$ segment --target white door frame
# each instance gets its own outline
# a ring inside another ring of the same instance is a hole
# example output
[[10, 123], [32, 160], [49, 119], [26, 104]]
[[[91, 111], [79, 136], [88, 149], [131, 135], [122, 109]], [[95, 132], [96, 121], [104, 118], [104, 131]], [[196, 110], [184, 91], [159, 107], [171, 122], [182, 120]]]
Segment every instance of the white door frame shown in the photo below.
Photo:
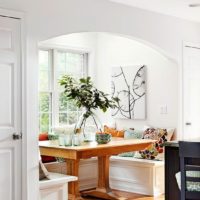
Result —
[[182, 96], [181, 101], [182, 114], [181, 117], [181, 135], [179, 139], [183, 139], [184, 138], [185, 130], [185, 120], [184, 122], [185, 116], [185, 106], [184, 108], [185, 104], [183, 103], [185, 103], [184, 99], [185, 95], [185, 88], [184, 71], [184, 67], [185, 63], [184, 62], [185, 48], [188, 47], [192, 47], [190, 48], [194, 47], [195, 49], [195, 47], [200, 49], [200, 43], [198, 42], [193, 42], [183, 41], [182, 46], [182, 62], [181, 79], [182, 79], [181, 82], [182, 86], [180, 87], [182, 87], [181, 92], [182, 90], [181, 98]]
[[25, 25], [25, 14], [21, 12], [14, 11], [0, 8], [0, 16], [6, 17], [15, 18], [20, 20], [21, 41], [20, 42], [21, 47], [20, 51], [21, 51], [20, 57], [21, 65], [21, 74], [22, 82], [21, 80], [22, 87], [21, 85], [22, 94], [22, 98], [21, 96], [22, 102], [22, 149], [22, 196], [22, 200], [28, 200], [27, 183], [28, 185], [27, 179], [28, 175], [27, 164], [27, 130], [26, 107], [26, 87], [27, 83], [26, 76], [26, 67], [25, 63], [26, 59], [26, 49]]

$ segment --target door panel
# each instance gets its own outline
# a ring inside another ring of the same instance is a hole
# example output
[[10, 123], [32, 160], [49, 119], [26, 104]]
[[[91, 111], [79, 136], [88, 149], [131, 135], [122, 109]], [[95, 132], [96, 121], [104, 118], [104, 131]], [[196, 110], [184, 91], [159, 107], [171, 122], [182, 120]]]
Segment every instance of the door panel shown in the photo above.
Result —
[[10, 30], [8, 30], [0, 28], [0, 49], [11, 49], [12, 45], [12, 31]]
[[21, 51], [20, 38], [20, 20], [11, 18], [4, 17], [0, 17], [0, 98], [0, 164], [0, 199], [5, 200], [22, 200], [21, 192], [22, 190], [21, 165], [22, 160], [21, 159], [21, 140], [13, 140], [13, 133], [21, 134], [21, 122], [21, 62], [20, 57]]
[[2, 190], [5, 188], [1, 187], [0, 188], [0, 192], [3, 197], [8, 200], [12, 200], [12, 193], [13, 195], [12, 189], [13, 177], [14, 177], [12, 163], [13, 165], [13, 159], [12, 161], [13, 155], [13, 153], [12, 149], [2, 150], [0, 148], [0, 161], [1, 165], [0, 178], [1, 176], [0, 183], [1, 185], [5, 185], [7, 186], [7, 190]]
[[186, 139], [190, 139], [194, 138], [199, 137], [200, 129], [200, 49], [198, 48], [185, 47], [184, 50], [184, 138]]
[[1, 109], [0, 116], [0, 127], [10, 127], [14, 128], [13, 119], [13, 98], [12, 98], [14, 94], [13, 95], [13, 90], [14, 82], [13, 84], [14, 79], [13, 74], [13, 69], [12, 65], [6, 64], [1, 64], [0, 62], [0, 85], [3, 85], [7, 87], [0, 87], [0, 96], [1, 94], [0, 103], [0, 111]]

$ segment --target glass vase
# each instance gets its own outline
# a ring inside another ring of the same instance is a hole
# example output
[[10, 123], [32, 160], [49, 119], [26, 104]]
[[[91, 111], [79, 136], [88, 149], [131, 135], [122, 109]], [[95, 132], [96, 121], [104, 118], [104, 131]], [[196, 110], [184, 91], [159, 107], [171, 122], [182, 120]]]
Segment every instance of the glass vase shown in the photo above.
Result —
[[86, 142], [96, 141], [95, 140], [96, 131], [97, 132], [102, 132], [102, 124], [97, 116], [94, 112], [89, 111], [89, 113], [87, 110], [82, 113], [82, 114], [79, 118], [79, 119], [76, 125], [76, 129], [80, 129], [83, 135], [85, 143]]

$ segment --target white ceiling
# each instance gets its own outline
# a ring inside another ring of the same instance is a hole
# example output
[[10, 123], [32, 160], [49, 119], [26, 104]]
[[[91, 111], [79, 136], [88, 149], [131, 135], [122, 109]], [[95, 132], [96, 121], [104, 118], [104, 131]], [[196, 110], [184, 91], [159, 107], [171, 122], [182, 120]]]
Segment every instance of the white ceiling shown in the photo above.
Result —
[[200, 22], [200, 6], [199, 7], [189, 7], [189, 4], [200, 4], [200, 0], [110, 0], [110, 1], [119, 3], [123, 4], [140, 8], [157, 12], [162, 13], [168, 15], [175, 16], [177, 17], [186, 19]]

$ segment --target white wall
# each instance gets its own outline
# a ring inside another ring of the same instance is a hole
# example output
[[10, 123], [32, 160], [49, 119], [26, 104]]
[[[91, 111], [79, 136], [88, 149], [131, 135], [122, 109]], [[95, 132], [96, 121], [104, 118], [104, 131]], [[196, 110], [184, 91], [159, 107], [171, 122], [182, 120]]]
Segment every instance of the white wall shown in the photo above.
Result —
[[135, 37], [147, 42], [161, 49], [179, 63], [179, 99], [180, 101], [178, 114], [179, 126], [179, 130], [181, 133], [182, 105], [181, 81], [182, 51], [182, 41], [200, 42], [200, 24], [148, 11], [112, 3], [105, 0], [62, 0], [56, 1], [42, 0], [0, 0], [0, 7], [8, 9], [12, 9], [24, 12], [26, 15], [27, 55], [26, 59], [27, 69], [27, 129], [27, 164], [28, 184], [26, 189], [28, 194], [27, 198], [24, 200], [35, 200], [38, 189], [37, 180], [38, 182], [38, 159], [37, 122], [37, 86], [38, 56], [37, 45], [39, 41], [46, 40], [53, 37], [65, 34], [77, 32], [96, 31], [117, 33], [131, 37]]
[[[96, 79], [97, 87], [110, 94], [110, 86], [111, 80], [110, 76], [111, 72], [111, 68], [114, 66], [123, 66], [132, 65], [143, 64], [147, 66], [147, 71], [146, 69], [147, 77], [146, 83], [147, 89], [146, 100], [147, 116], [146, 120], [124, 120], [116, 119], [117, 125], [120, 128], [134, 127], [135, 128], [143, 128], [144, 125], [150, 125], [160, 127], [171, 127], [178, 128], [178, 65], [174, 62], [153, 49], [136, 41], [132, 40], [122, 37], [109, 34], [103, 34], [98, 34], [97, 53], [97, 69], [96, 73], [97, 75]], [[102, 119], [106, 122], [113, 120], [110, 113], [102, 114]], [[160, 114], [160, 106], [166, 105], [168, 114]]]

